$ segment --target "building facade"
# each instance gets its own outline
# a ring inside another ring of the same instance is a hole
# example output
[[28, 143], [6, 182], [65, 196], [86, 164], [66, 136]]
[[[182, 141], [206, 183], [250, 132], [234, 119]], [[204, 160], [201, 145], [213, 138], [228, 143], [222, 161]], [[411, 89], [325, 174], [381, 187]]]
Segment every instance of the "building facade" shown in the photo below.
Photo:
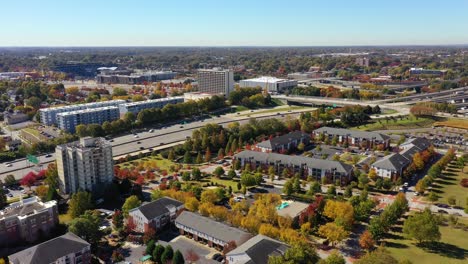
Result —
[[202, 93], [219, 94], [224, 94], [227, 98], [234, 87], [234, 72], [229, 70], [214, 69], [208, 70], [204, 69], [198, 71], [198, 91]]
[[40, 118], [41, 123], [48, 126], [57, 125], [57, 114], [62, 113], [71, 112], [79, 110], [90, 109], [105, 107], [113, 106], [117, 106], [127, 102], [124, 100], [112, 100], [108, 101], [97, 102], [84, 104], [71, 105], [58, 107], [46, 108], [39, 110]]
[[0, 212], [0, 245], [8, 246], [9, 245], [13, 245], [18, 242], [33, 242], [39, 238], [40, 234], [48, 234], [58, 223], [58, 211], [56, 201], [42, 202], [36, 197], [33, 197], [11, 204]]
[[162, 108], [166, 105], [171, 104], [175, 104], [184, 102], [184, 97], [180, 96], [181, 97], [169, 97], [143, 101], [128, 103], [123, 104], [119, 105], [119, 108], [120, 116], [124, 116], [127, 112], [131, 112], [136, 115], [142, 110], [152, 108]]
[[300, 131], [295, 131], [287, 134], [272, 138], [268, 140], [263, 141], [257, 144], [253, 148], [253, 150], [257, 150], [263, 152], [272, 152], [283, 153], [297, 148], [300, 143], [303, 143], [306, 147], [310, 142], [310, 135], [307, 134]]
[[250, 79], [242, 80], [239, 81], [239, 85], [241, 88], [250, 87], [260, 87], [264, 90], [268, 91], [270, 93], [279, 93], [297, 86], [298, 83], [297, 80], [280, 79], [275, 77], [264, 76], [262, 77]]
[[91, 253], [90, 244], [76, 235], [70, 232], [66, 233], [66, 234], [37, 245], [26, 249], [11, 255], [8, 257], [11, 264], [49, 264], [53, 263], [58, 264], [90, 264], [92, 259]]
[[379, 147], [384, 150], [390, 147], [390, 137], [384, 134], [376, 133], [377, 132], [358, 131], [346, 129], [337, 128], [329, 127], [322, 127], [313, 131], [314, 137], [318, 137], [321, 135], [323, 135], [331, 140], [336, 136], [338, 143], [343, 144], [346, 142], [350, 145], [359, 147], [364, 148], [369, 148]]
[[93, 138], [87, 137], [75, 142], [56, 146], [56, 159], [59, 178], [59, 188], [62, 193], [68, 194], [73, 193], [80, 189], [94, 192], [98, 189], [111, 182], [114, 176], [113, 167], [113, 162], [112, 147], [110, 143], [103, 138]]
[[240, 162], [242, 167], [249, 163], [254, 170], [259, 166], [267, 170], [270, 166], [275, 169], [275, 173], [279, 175], [286, 169], [292, 174], [296, 173], [300, 173], [303, 178], [310, 176], [319, 181], [325, 178], [330, 182], [336, 182], [336, 180], [340, 180], [341, 184], [345, 184], [351, 181], [353, 173], [353, 166], [338, 161], [326, 160], [312, 158], [300, 156], [293, 156], [274, 153], [267, 153], [247, 150], [239, 153], [233, 157]]
[[116, 106], [109, 106], [107, 107], [103, 107], [90, 109], [86, 109], [69, 112], [57, 114], [57, 120], [58, 128], [64, 131], [71, 133], [76, 133], [76, 126], [82, 124], [102, 124], [107, 121], [113, 121], [119, 119], [119, 108]]
[[150, 202], [142, 205], [129, 211], [128, 222], [132, 222], [134, 227], [133, 231], [143, 233], [147, 231], [151, 228], [157, 231], [161, 230], [169, 224], [174, 222], [176, 218], [184, 209], [184, 204], [176, 200], [167, 197], [163, 197], [155, 201]]
[[5, 112], [4, 115], [4, 122], [6, 125], [10, 125], [19, 123], [27, 121], [29, 119], [28, 115], [20, 112], [8, 113], [10, 112]]
[[138, 74], [130, 74], [132, 75], [124, 74], [101, 74], [97, 75], [96, 79], [98, 83], [103, 83], [126, 84], [141, 84], [145, 82], [157, 82], [157, 81], [173, 79], [176, 77], [177, 73], [170, 71], [159, 71], [155, 72], [149, 72]]
[[242, 230], [229, 226], [198, 214], [186, 211], [184, 211], [175, 219], [175, 226], [178, 228], [181, 235], [185, 235], [199, 242], [205, 243], [210, 247], [215, 248], [222, 251], [232, 240], [238, 247], [253, 236]]

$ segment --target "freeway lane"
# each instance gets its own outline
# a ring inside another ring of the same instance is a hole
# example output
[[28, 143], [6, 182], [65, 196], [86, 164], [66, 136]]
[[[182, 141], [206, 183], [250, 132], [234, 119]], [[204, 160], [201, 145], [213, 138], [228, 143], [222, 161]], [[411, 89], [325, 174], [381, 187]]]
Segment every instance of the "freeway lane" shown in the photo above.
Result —
[[[137, 138], [132, 134], [114, 138], [112, 143], [113, 147], [113, 156], [115, 157], [141, 151], [140, 147], [147, 149], [179, 141], [185, 140], [187, 136], [191, 136], [192, 131], [201, 127], [208, 123], [216, 123], [224, 126], [230, 123], [235, 122], [246, 123], [252, 117], [259, 119], [275, 117], [281, 117], [276, 113], [256, 114], [253, 112], [250, 117], [246, 116], [239, 116], [236, 114], [229, 114], [218, 117], [190, 123], [182, 125], [178, 124], [155, 130], [153, 133], [147, 132], [139, 132]], [[48, 163], [56, 161], [53, 152], [49, 158], [44, 155], [38, 157], [43, 167], [30, 167], [24, 159], [17, 161], [11, 162], [12, 166], [7, 168], [3, 163], [0, 169], [0, 180], [3, 180], [8, 174], [12, 174], [18, 179], [20, 178], [30, 171], [37, 171], [43, 168], [45, 168]], [[278, 112], [284, 115], [295, 115], [305, 111], [309, 111], [314, 108], [307, 109], [293, 110], [287, 113], [287, 108], [278, 108]]]

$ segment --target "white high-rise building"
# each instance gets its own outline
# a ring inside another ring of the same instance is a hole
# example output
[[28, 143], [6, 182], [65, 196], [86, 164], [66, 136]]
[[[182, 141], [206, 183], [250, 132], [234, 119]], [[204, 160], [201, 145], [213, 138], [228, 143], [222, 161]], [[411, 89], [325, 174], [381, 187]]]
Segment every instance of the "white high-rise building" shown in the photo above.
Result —
[[234, 86], [234, 72], [229, 70], [223, 70], [214, 68], [216, 69], [210, 69], [208, 70], [204, 69], [198, 71], [198, 91], [203, 93], [218, 94], [224, 94], [225, 96], [229, 96], [229, 93], [233, 90]]
[[62, 193], [70, 194], [75, 192], [80, 189], [93, 192], [97, 189], [108, 183], [112, 182], [114, 174], [113, 169], [113, 162], [112, 147], [110, 143], [103, 138], [96, 138], [86, 137], [74, 142], [57, 146], [56, 149], [56, 157], [59, 180], [59, 188]]

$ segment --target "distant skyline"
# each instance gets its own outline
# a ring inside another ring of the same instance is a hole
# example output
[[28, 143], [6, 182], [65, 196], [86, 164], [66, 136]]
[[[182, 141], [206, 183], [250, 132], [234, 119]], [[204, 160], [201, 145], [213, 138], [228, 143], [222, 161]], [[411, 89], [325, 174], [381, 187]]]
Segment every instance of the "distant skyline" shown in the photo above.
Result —
[[443, 1], [425, 0], [362, 1], [330, 0], [303, 1], [293, 0], [286, 1], [276, 0], [238, 0], [234, 1], [206, 0], [123, 0], [119, 1], [99, 0], [64, 1], [60, 0], [25, 0], [21, 1], [2, 1], [2, 14], [0, 18], [0, 46], [165, 46], [356, 46], [397, 45], [468, 45], [468, 15], [468, 1], [447, 0]]

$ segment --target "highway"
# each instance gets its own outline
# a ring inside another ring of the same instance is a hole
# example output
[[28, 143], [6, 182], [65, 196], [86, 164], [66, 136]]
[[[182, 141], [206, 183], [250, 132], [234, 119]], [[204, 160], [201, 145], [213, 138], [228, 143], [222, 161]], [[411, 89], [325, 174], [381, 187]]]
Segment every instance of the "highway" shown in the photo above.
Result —
[[[155, 129], [153, 133], [147, 131], [138, 133], [136, 139], [135, 135], [131, 134], [113, 138], [111, 143], [113, 147], [113, 156], [116, 157], [134, 153], [142, 152], [141, 147], [146, 151], [150, 148], [158, 147], [159, 149], [168, 144], [185, 140], [187, 136], [191, 136], [193, 131], [209, 123], [215, 123], [225, 126], [232, 122], [246, 123], [251, 118], [261, 119], [275, 117], [283, 117], [280, 115], [294, 115], [306, 111], [310, 111], [310, 109], [293, 110], [288, 113], [288, 107], [277, 107], [279, 115], [275, 112], [254, 114], [263, 110], [257, 110], [250, 113], [250, 117], [245, 115], [241, 116], [236, 114], [228, 114], [200, 121], [193, 122], [182, 125], [180, 124], [164, 127], [160, 129]], [[6, 167], [5, 163], [0, 166], [0, 180], [2, 180], [9, 174], [13, 174], [18, 180], [30, 171], [38, 171], [47, 166], [47, 164], [55, 161], [55, 154], [51, 153], [49, 158], [44, 155], [38, 156], [41, 166], [34, 166], [30, 164], [24, 159], [19, 159], [10, 163], [12, 167]]]

